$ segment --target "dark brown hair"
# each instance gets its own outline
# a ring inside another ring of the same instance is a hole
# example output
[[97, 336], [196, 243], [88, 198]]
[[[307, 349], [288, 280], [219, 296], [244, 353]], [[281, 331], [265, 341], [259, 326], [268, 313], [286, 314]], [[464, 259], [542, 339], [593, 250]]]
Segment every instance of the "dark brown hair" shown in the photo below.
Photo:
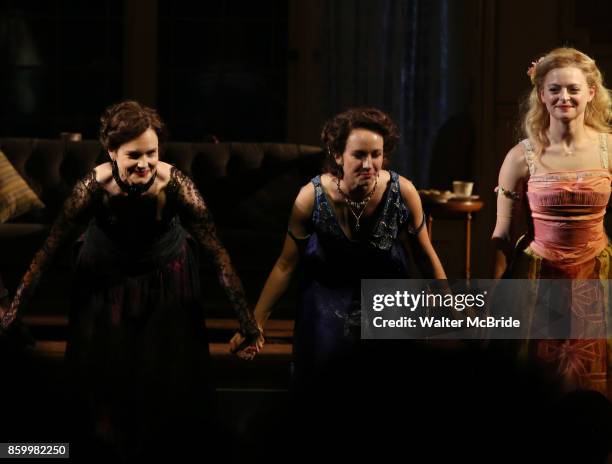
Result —
[[346, 142], [352, 130], [357, 129], [365, 129], [370, 130], [382, 136], [384, 141], [384, 155], [386, 157], [392, 153], [396, 147], [399, 139], [399, 131], [397, 126], [387, 114], [376, 108], [369, 108], [352, 108], [340, 113], [328, 121], [324, 126], [321, 135], [321, 139], [329, 157], [328, 164], [328, 168], [336, 175], [342, 174], [335, 161], [334, 156], [344, 153], [346, 146]]
[[165, 125], [156, 111], [137, 102], [128, 100], [112, 105], [105, 110], [100, 119], [100, 141], [105, 150], [111, 151], [115, 151], [123, 144], [138, 137], [149, 128], [153, 129], [157, 135], [161, 144], [165, 139], [166, 132]]

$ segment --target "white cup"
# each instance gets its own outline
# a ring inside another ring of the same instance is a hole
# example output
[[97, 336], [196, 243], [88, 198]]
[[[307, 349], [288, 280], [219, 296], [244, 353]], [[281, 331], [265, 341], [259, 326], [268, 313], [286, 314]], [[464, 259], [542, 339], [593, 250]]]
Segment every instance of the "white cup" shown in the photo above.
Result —
[[467, 197], [471, 196], [473, 188], [474, 183], [466, 181], [453, 181], [453, 194], [460, 196]]
[[75, 142], [82, 141], [82, 134], [77, 132], [60, 132], [60, 137], [62, 140]]

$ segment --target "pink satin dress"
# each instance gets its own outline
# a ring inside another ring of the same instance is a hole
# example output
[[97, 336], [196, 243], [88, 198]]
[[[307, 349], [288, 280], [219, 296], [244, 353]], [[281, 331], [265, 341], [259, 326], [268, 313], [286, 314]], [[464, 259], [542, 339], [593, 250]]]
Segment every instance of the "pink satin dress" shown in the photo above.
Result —
[[[545, 364], [558, 376], [565, 391], [580, 389], [597, 390], [612, 400], [612, 341], [604, 338], [590, 339], [584, 336], [584, 327], [602, 327], [601, 333], [606, 333], [605, 329], [610, 323], [610, 313], [605, 292], [611, 277], [612, 248], [604, 228], [604, 217], [611, 192], [611, 177], [608, 166], [607, 138], [603, 133], [600, 139], [601, 169], [553, 172], [537, 174], [533, 147], [527, 139], [523, 141], [526, 159], [531, 174], [527, 184], [527, 196], [534, 228], [527, 247], [520, 252], [513, 266], [512, 277], [534, 279], [572, 279], [564, 302], [571, 313], [571, 340], [535, 340], [529, 343], [528, 350], [530, 358]], [[593, 291], [592, 283], [584, 283], [586, 279], [601, 279], [603, 284]]]

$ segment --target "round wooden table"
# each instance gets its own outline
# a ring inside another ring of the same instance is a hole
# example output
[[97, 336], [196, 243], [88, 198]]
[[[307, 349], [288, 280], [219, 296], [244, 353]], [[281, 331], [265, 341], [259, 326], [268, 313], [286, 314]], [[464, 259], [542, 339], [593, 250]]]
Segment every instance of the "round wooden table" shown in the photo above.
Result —
[[433, 201], [423, 195], [421, 196], [427, 219], [427, 230], [431, 241], [432, 237], [432, 229], [434, 218], [455, 219], [465, 218], [465, 278], [470, 280], [471, 274], [470, 266], [471, 262], [471, 232], [472, 214], [481, 210], [484, 206], [484, 201], [477, 199], [468, 200], [450, 199], [445, 202], [439, 202]]

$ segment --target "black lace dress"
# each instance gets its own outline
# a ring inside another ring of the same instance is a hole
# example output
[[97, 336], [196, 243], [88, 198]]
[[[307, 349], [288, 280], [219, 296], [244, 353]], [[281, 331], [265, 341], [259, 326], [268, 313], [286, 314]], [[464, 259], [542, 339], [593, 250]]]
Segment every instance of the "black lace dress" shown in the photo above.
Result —
[[81, 421], [90, 428], [91, 436], [124, 458], [153, 454], [160, 444], [189, 443], [188, 436], [197, 437], [199, 444], [210, 424], [212, 402], [209, 374], [209, 350], [204, 318], [200, 303], [200, 285], [195, 240], [214, 263], [221, 282], [238, 313], [243, 332], [255, 330], [242, 287], [218, 238], [209, 211], [191, 180], [173, 167], [166, 189], [156, 196], [109, 195], [96, 180], [94, 170], [78, 182], [43, 248], [38, 252], [3, 322], [5, 326], [31, 294], [42, 272], [62, 242], [76, 238], [82, 224], [89, 222], [86, 231], [77, 242], [76, 266], [66, 359]]

